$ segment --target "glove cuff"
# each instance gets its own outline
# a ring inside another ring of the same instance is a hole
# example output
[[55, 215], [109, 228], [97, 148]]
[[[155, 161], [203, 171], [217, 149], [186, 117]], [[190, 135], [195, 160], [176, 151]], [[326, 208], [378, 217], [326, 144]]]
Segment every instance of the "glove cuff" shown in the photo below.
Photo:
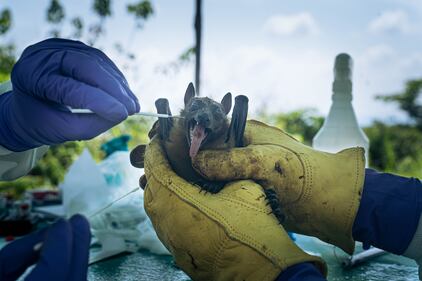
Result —
[[21, 152], [25, 151], [42, 146], [44, 144], [33, 141], [33, 143], [27, 142], [32, 138], [26, 133], [32, 129], [24, 124], [20, 124], [14, 117], [14, 114], [18, 114], [12, 109], [14, 108], [13, 103], [15, 102], [13, 96], [15, 93], [11, 92], [8, 92], [0, 94], [0, 112], [1, 116], [0, 121], [0, 145], [9, 150], [15, 152]]

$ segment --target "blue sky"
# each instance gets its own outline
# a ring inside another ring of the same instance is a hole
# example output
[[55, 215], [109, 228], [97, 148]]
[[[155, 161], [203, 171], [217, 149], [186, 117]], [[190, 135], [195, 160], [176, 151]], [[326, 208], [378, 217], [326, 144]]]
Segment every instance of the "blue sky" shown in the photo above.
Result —
[[[318, 1], [234, 0], [230, 1], [204, 0], [204, 28], [203, 32], [202, 93], [219, 99], [228, 91], [249, 96], [251, 112], [256, 112], [263, 108], [272, 112], [288, 111], [306, 107], [316, 108], [321, 114], [327, 114], [331, 101], [332, 68], [335, 56], [342, 52], [350, 53], [354, 60], [353, 86], [355, 111], [361, 124], [369, 124], [373, 119], [398, 120], [404, 117], [396, 107], [374, 100], [375, 94], [392, 93], [402, 89], [406, 79], [422, 77], [422, 2], [418, 0], [365, 0], [348, 1], [322, 0]], [[182, 68], [179, 72], [165, 75], [157, 71], [157, 67], [165, 65], [175, 60], [183, 50], [193, 45], [193, 0], [166, 1], [152, 0], [156, 13], [134, 37], [133, 31], [134, 22], [125, 12], [125, 1], [113, 0], [114, 14], [107, 22], [107, 34], [100, 43], [105, 52], [121, 67], [125, 62], [112, 47], [113, 42], [119, 42], [137, 54], [136, 67], [124, 71], [132, 88], [140, 98], [142, 109], [153, 110], [153, 101], [160, 96], [169, 98], [174, 112], [182, 106], [183, 94], [187, 83], [193, 79], [193, 65]], [[48, 0], [27, 1], [23, 0], [0, 0], [0, 9], [4, 6], [11, 8], [14, 16], [14, 25], [6, 40], [15, 42], [21, 51], [28, 45], [46, 38], [49, 28], [44, 19]], [[81, 13], [87, 22], [95, 20], [90, 6], [92, 1], [69, 1], [63, 1], [68, 18]]]

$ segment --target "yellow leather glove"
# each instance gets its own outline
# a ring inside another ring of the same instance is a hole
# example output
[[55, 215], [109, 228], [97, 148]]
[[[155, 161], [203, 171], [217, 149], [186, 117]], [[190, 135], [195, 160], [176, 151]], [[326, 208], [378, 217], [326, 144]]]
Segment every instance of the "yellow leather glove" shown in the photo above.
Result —
[[172, 254], [177, 265], [187, 273], [193, 280], [221, 281], [252, 280], [273, 281], [283, 270], [292, 265], [303, 262], [313, 262], [325, 276], [326, 266], [323, 260], [305, 253], [293, 243], [275, 217], [269, 214], [271, 210], [266, 204], [262, 188], [253, 181], [239, 181], [228, 184], [219, 194], [200, 193], [198, 187], [191, 184], [176, 175], [172, 170], [158, 139], [154, 138], [146, 148], [145, 159], [145, 173], [147, 182], [144, 194], [144, 204], [146, 212], [150, 218], [159, 238]]
[[212, 180], [223, 180], [252, 179], [256, 180], [265, 188], [274, 188], [279, 198], [281, 208], [286, 218], [284, 225], [286, 230], [311, 236], [315, 236], [324, 241], [338, 246], [351, 255], [354, 249], [354, 242], [352, 236], [352, 227], [359, 205], [364, 179], [364, 171], [365, 167], [364, 150], [360, 148], [347, 149], [335, 154], [321, 152], [304, 145], [278, 128], [272, 127], [260, 122], [251, 120], [247, 124], [245, 134], [245, 147], [222, 151], [204, 151], [199, 153], [193, 164], [194, 168], [201, 174]]

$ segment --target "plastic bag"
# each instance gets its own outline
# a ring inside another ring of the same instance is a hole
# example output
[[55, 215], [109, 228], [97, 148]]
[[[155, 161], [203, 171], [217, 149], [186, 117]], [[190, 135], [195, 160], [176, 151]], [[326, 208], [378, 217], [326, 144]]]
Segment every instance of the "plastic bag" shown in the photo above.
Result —
[[101, 251], [91, 252], [90, 263], [124, 252], [133, 252], [141, 249], [145, 249], [157, 254], [170, 254], [159, 240], [143, 207], [143, 190], [140, 189], [115, 203], [110, 207], [93, 216], [92, 215], [115, 200], [127, 194], [139, 185], [138, 180], [144, 172], [131, 166], [129, 158], [129, 152], [123, 151], [116, 151], [99, 164], [95, 163], [88, 150], [85, 150], [77, 160], [71, 166], [62, 185], [64, 209], [68, 217], [76, 213], [84, 214], [90, 222], [93, 234], [101, 246]]

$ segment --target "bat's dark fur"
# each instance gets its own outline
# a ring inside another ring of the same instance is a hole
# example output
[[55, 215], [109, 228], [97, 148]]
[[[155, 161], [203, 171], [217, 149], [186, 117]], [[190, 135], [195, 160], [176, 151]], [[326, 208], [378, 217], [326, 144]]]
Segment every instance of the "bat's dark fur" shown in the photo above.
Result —
[[[160, 138], [167, 155], [167, 157], [174, 171], [180, 176], [186, 180], [199, 186], [201, 189], [211, 193], [218, 193], [224, 186], [226, 182], [210, 181], [202, 177], [193, 169], [191, 157], [195, 156], [198, 150], [207, 149], [224, 149], [243, 146], [243, 136], [247, 119], [248, 105], [248, 97], [240, 95], [235, 98], [235, 104], [230, 123], [227, 116], [230, 111], [232, 103], [232, 97], [230, 93], [226, 94], [220, 103], [206, 97], [195, 97], [195, 90], [192, 83], [190, 83], [185, 93], [184, 102], [185, 107], [180, 114], [180, 118], [159, 118], [158, 124], [156, 123], [150, 133], [150, 138], [157, 134]], [[265, 191], [268, 202], [271, 207], [274, 214], [280, 222], [284, 219], [280, 207], [277, 207], [278, 200], [275, 193], [271, 191]], [[131, 152], [131, 162], [136, 167], [144, 167], [143, 158], [145, 146], [141, 145]], [[155, 102], [158, 113], [171, 115], [171, 111], [167, 99], [159, 99]], [[199, 147], [196, 135], [200, 135], [201, 139]], [[141, 179], [139, 184], [145, 184], [145, 178]]]
[[[158, 134], [161, 139], [171, 165], [176, 173], [184, 179], [201, 187], [201, 189], [211, 193], [218, 193], [224, 186], [225, 182], [210, 181], [202, 177], [193, 169], [191, 160], [196, 154], [199, 149], [221, 149], [234, 147], [243, 145], [243, 135], [246, 122], [248, 106], [248, 99], [244, 96], [240, 96], [236, 97], [237, 109], [234, 109], [231, 124], [227, 116], [231, 109], [232, 101], [231, 93], [227, 93], [219, 103], [207, 97], [195, 97], [195, 91], [192, 83], [190, 83], [186, 91], [184, 99], [184, 108], [179, 115], [183, 118], [174, 119], [168, 118], [159, 118]], [[167, 99], [160, 99], [156, 101], [157, 113], [171, 114]], [[203, 140], [194, 142], [196, 135], [200, 135]], [[238, 109], [240, 104], [242, 104], [242, 109]], [[234, 113], [241, 110], [241, 112]]]

